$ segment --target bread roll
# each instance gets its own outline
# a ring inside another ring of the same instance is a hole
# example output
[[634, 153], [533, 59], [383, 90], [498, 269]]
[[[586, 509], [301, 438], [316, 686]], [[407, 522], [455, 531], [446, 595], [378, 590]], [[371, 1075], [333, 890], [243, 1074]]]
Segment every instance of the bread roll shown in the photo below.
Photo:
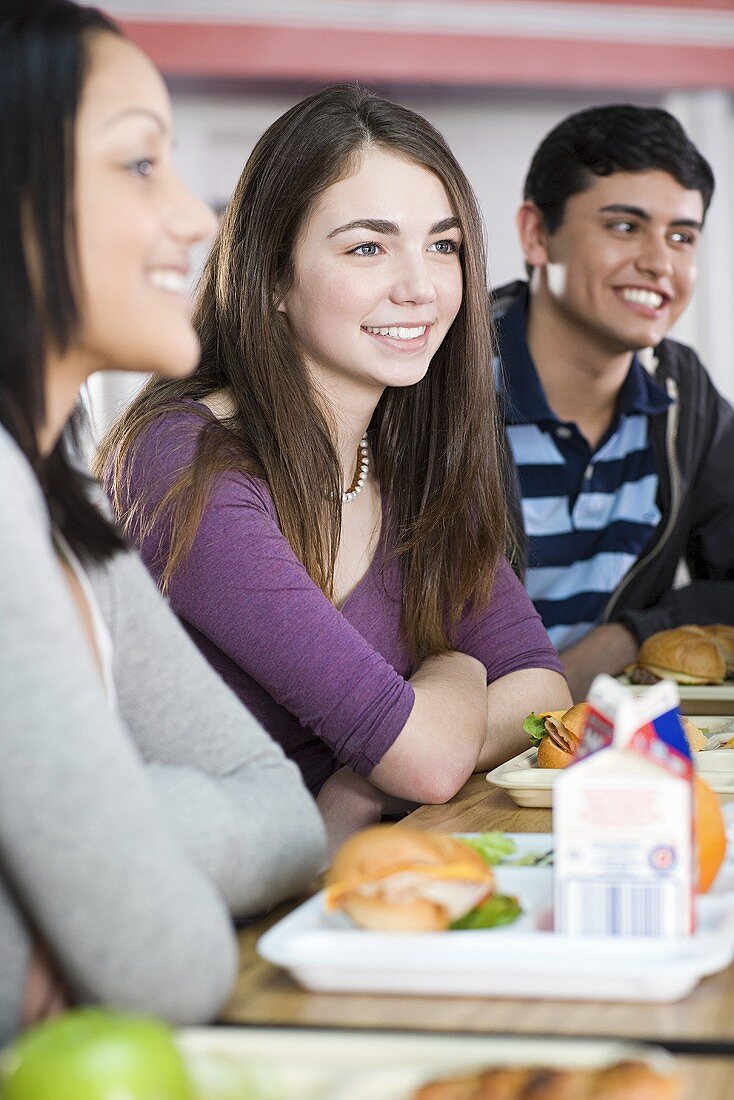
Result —
[[678, 1076], [659, 1073], [646, 1063], [639, 1061], [626, 1061], [593, 1071], [558, 1068], [493, 1068], [480, 1073], [462, 1075], [426, 1084], [415, 1093], [414, 1100], [524, 1100], [602, 1100], [681, 1100], [683, 1093], [682, 1082]]
[[537, 758], [538, 767], [543, 768], [559, 769], [567, 767], [572, 761], [579, 747], [588, 710], [588, 703], [582, 701], [564, 712], [561, 718], [557, 718], [555, 712], [544, 715], [546, 732], [538, 747]]
[[451, 922], [469, 911], [494, 892], [494, 875], [478, 852], [452, 837], [408, 827], [382, 825], [363, 830], [353, 836], [342, 846], [326, 876], [326, 904], [329, 909], [342, 909], [362, 928], [388, 931], [435, 931], [447, 928]]
[[721, 647], [716, 640], [697, 627], [681, 627], [656, 633], [644, 641], [640, 648], [636, 665], [660, 678], [671, 678], [682, 684], [718, 684], [723, 681], [726, 671], [726, 664]]
[[705, 627], [705, 632], [719, 643], [723, 650], [726, 666], [726, 674], [727, 678], [734, 678], [734, 626], [727, 624], [713, 624]]

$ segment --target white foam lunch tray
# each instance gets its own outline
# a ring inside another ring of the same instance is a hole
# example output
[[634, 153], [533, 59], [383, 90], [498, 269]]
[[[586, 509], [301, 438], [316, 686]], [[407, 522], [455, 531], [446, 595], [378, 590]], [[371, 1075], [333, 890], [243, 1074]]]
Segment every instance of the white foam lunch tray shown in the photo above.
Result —
[[[552, 804], [552, 790], [555, 779], [560, 773], [560, 769], [545, 769], [537, 767], [537, 750], [531, 747], [487, 773], [487, 782], [504, 790], [517, 805], [530, 808], [550, 808]], [[715, 748], [693, 753], [694, 767], [717, 793], [734, 794], [734, 749]], [[697, 715], [690, 716], [693, 722], [709, 731], [710, 737], [714, 743], [718, 729], [732, 721], [731, 716]]]
[[272, 1074], [279, 1100], [411, 1100], [417, 1087], [435, 1078], [497, 1066], [546, 1066], [558, 1068], [591, 1069], [630, 1059], [643, 1060], [661, 1073], [674, 1071], [674, 1058], [659, 1047], [632, 1042], [491, 1036], [486, 1037], [302, 1028], [218, 1028], [182, 1028], [177, 1037], [189, 1066], [206, 1060], [215, 1079], [217, 1067], [263, 1066], [266, 1079]]
[[[718, 685], [689, 685], [677, 684], [680, 701], [681, 712], [687, 715], [720, 715], [725, 714], [734, 715], [734, 680]], [[619, 681], [629, 687], [634, 694], [640, 694], [646, 690], [645, 686], [632, 684], [628, 677], [624, 674], [617, 677]]]
[[[513, 925], [488, 930], [417, 933], [371, 932], [356, 928], [343, 913], [325, 913], [323, 891], [290, 913], [261, 937], [256, 948], [264, 959], [287, 969], [300, 984], [311, 990], [407, 994], [661, 1002], [677, 1000], [687, 995], [704, 976], [722, 970], [734, 958], [734, 866], [726, 863], [710, 893], [697, 899], [698, 929], [694, 935], [666, 941], [642, 937], [572, 937], [552, 932], [552, 868], [497, 866], [498, 891], [518, 895], [524, 913]], [[551, 834], [509, 834], [516, 841], [518, 854], [543, 853], [552, 846]]]

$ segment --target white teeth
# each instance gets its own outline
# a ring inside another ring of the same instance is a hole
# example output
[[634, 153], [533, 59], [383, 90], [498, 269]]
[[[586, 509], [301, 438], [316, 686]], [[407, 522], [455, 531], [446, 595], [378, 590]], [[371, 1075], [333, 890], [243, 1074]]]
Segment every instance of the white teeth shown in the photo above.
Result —
[[187, 293], [187, 279], [182, 273], [173, 269], [160, 268], [148, 270], [147, 277], [150, 284], [155, 288], [182, 294]]
[[645, 290], [637, 288], [628, 287], [621, 290], [621, 296], [625, 300], [639, 304], [652, 309], [659, 309], [663, 302], [663, 296], [657, 292]]
[[380, 327], [364, 326], [368, 332], [401, 340], [408, 340], [415, 339], [421, 336], [425, 333], [427, 326], [423, 325], [415, 327], [399, 327], [395, 326], [387, 327]]

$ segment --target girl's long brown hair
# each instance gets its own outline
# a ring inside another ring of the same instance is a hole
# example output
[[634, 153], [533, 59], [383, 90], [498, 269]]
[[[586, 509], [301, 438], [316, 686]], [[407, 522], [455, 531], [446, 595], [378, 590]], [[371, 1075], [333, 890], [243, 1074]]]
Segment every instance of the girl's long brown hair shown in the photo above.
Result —
[[[292, 107], [265, 132], [248, 160], [226, 212], [199, 287], [194, 321], [202, 343], [201, 366], [190, 379], [151, 381], [105, 437], [97, 461], [97, 472], [107, 480], [118, 517], [138, 541], [164, 520], [171, 534], [162, 576], [164, 587], [191, 548], [214, 476], [222, 470], [239, 470], [266, 478], [284, 535], [316, 584], [331, 598], [341, 522], [341, 470], [330, 423], [310, 383], [303, 357], [278, 302], [291, 286], [295, 243], [315, 200], [328, 187], [357, 169], [364, 151], [377, 146], [431, 170], [442, 181], [462, 229], [463, 300], [457, 316], [423, 379], [411, 387], [385, 389], [369, 427], [374, 466], [386, 504], [391, 546], [402, 566], [404, 634], [416, 661], [451, 648], [452, 629], [467, 606], [482, 607], [489, 598], [499, 557], [506, 549], [508, 538], [481, 215], [471, 187], [441, 135], [422, 117], [354, 85], [334, 85]], [[224, 388], [232, 395], [233, 416], [214, 423], [206, 412], [193, 462], [157, 504], [127, 478], [140, 434], [155, 418]]]

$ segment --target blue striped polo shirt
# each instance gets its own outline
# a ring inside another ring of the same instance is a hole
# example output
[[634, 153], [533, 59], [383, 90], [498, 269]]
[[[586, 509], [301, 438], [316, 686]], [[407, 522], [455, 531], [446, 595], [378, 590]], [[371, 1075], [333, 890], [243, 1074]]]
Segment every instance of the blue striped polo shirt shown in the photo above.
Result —
[[506, 432], [520, 478], [523, 523], [528, 545], [528, 560], [525, 585], [556, 647], [561, 650], [579, 640], [601, 620], [608, 598], [643, 551], [661, 517], [657, 502], [658, 477], [648, 433], [648, 417], [664, 414], [672, 401], [634, 356], [617, 402], [615, 416], [609, 429], [594, 451], [573, 422], [561, 421], [549, 406], [527, 346], [526, 333], [527, 293], [513, 304], [498, 324]]

